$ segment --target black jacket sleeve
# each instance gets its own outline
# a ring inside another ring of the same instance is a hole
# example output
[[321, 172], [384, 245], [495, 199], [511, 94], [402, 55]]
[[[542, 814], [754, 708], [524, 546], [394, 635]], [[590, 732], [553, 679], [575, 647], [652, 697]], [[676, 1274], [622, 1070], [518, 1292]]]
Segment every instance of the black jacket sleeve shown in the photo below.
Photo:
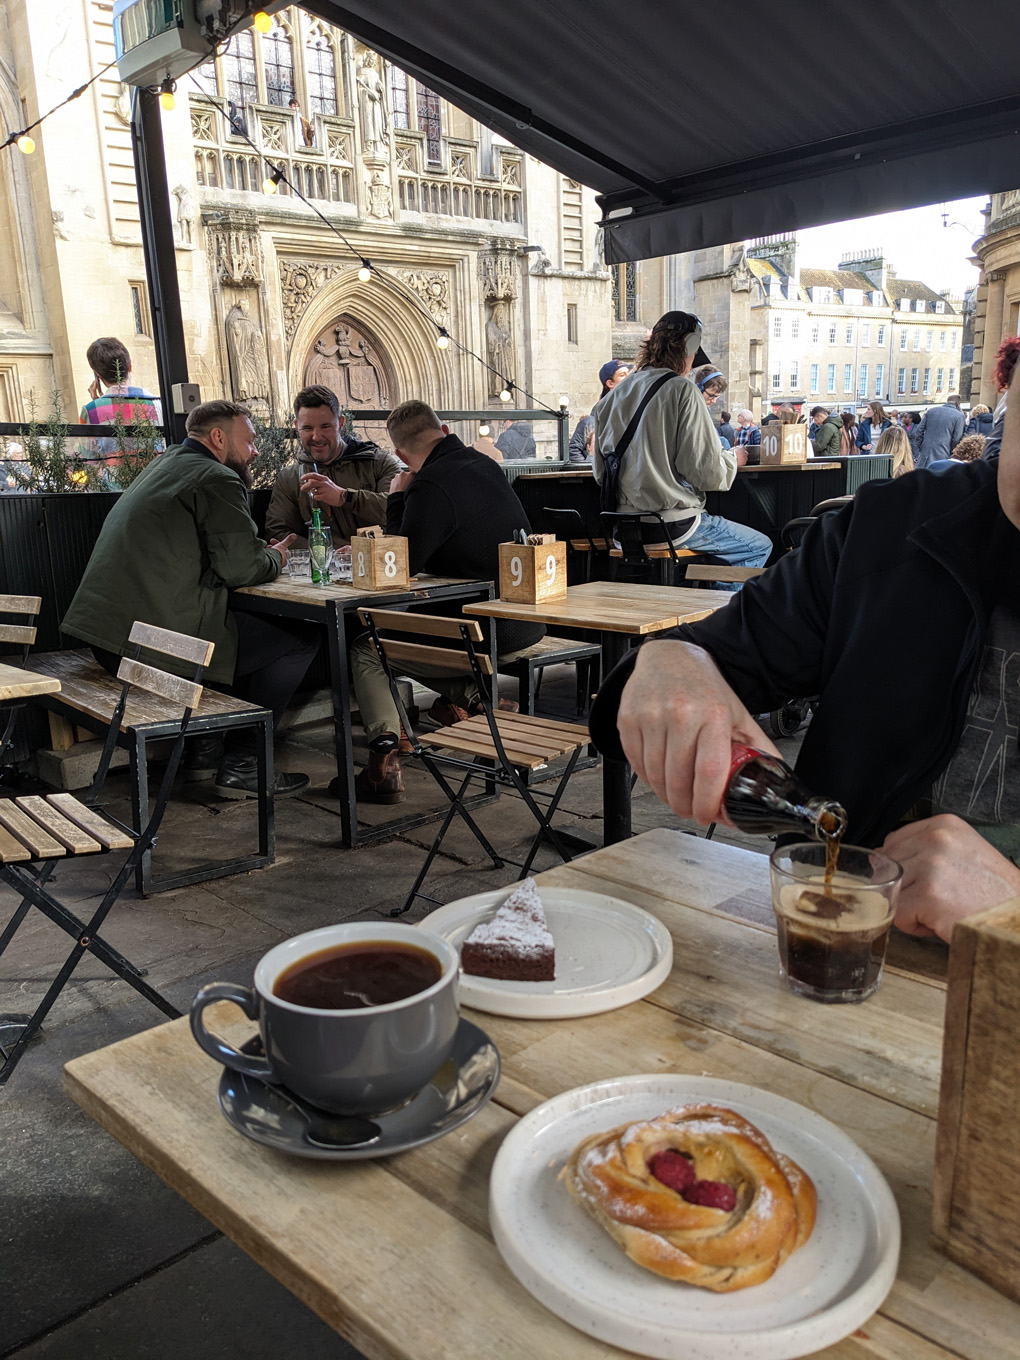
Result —
[[[789, 553], [759, 578], [745, 584], [727, 605], [701, 621], [655, 636], [696, 643], [711, 654], [725, 678], [751, 713], [767, 712], [795, 698], [815, 697], [823, 688], [827, 651], [839, 642], [828, 637], [828, 621], [840, 552], [854, 510], [852, 505], [836, 513], [825, 513], [810, 527], [797, 551]], [[623, 759], [616, 722], [621, 695], [633, 669], [636, 653], [632, 652], [605, 678], [592, 709], [589, 725], [593, 741], [602, 754], [611, 759]]]
[[409, 573], [413, 576], [428, 568], [430, 559], [452, 535], [456, 526], [456, 517], [448, 496], [442, 488], [426, 478], [416, 478], [404, 492], [390, 493], [387, 506], [387, 532], [408, 538]]

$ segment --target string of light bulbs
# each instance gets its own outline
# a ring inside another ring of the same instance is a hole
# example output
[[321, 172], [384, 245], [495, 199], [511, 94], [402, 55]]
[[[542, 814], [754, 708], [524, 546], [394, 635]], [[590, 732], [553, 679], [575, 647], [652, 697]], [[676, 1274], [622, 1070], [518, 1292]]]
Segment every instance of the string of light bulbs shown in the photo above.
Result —
[[36, 149], [35, 141], [29, 134], [57, 111], [79, 97], [97, 80], [116, 65], [116, 58], [97, 72], [87, 81], [75, 89], [63, 100], [24, 128], [11, 132], [7, 138], [0, 146], [0, 151], [14, 144], [25, 155], [31, 155]]

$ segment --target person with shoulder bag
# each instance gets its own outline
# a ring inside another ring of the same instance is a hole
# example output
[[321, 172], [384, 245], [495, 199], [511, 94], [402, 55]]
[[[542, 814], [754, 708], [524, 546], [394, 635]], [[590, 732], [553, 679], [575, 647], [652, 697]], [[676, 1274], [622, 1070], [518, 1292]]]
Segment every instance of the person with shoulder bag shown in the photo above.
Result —
[[602, 490], [602, 509], [649, 516], [642, 528], [647, 546], [663, 545], [663, 530], [655, 516], [661, 516], [673, 544], [708, 554], [729, 565], [763, 567], [772, 550], [771, 540], [755, 530], [703, 512], [708, 491], [728, 490], [737, 474], [736, 454], [722, 448], [708, 409], [695, 384], [687, 379], [696, 359], [706, 361], [700, 350], [702, 327], [698, 317], [675, 310], [660, 317], [641, 349], [636, 368], [627, 382], [610, 391], [594, 408], [596, 430], [594, 474]]

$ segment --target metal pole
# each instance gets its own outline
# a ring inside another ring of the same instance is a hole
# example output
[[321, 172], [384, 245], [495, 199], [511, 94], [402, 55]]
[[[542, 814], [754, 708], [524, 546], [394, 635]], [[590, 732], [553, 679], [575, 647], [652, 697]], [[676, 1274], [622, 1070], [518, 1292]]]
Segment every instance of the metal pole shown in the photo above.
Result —
[[171, 389], [175, 383], [188, 383], [188, 367], [165, 163], [160, 108], [157, 95], [152, 91], [138, 87], [134, 93], [132, 112], [132, 144], [140, 212], [142, 240], [154, 333], [155, 351], [167, 443], [179, 443], [185, 436], [184, 417], [173, 412]]

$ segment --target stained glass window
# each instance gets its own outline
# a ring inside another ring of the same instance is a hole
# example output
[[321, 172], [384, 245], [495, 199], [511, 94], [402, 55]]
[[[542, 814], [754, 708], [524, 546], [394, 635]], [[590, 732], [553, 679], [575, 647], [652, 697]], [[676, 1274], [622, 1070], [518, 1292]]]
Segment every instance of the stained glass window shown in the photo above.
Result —
[[306, 69], [309, 105], [309, 113], [335, 116], [338, 112], [335, 57], [332, 47], [324, 36], [313, 33], [308, 40], [306, 48]]
[[223, 60], [223, 64], [226, 86], [226, 95], [229, 101], [239, 107], [256, 101], [258, 97], [254, 41], [252, 31], [245, 31], [236, 34], [229, 39]]
[[410, 116], [409, 103], [408, 80], [407, 73], [392, 64], [389, 69], [389, 80], [393, 128], [406, 129], [410, 127], [409, 114]]
[[419, 84], [417, 91], [417, 118], [418, 130], [425, 135], [427, 161], [432, 164], [441, 164], [441, 118], [440, 99], [437, 94]]
[[295, 95], [294, 67], [292, 46], [288, 31], [277, 23], [263, 38], [263, 53], [268, 103], [285, 107]]

